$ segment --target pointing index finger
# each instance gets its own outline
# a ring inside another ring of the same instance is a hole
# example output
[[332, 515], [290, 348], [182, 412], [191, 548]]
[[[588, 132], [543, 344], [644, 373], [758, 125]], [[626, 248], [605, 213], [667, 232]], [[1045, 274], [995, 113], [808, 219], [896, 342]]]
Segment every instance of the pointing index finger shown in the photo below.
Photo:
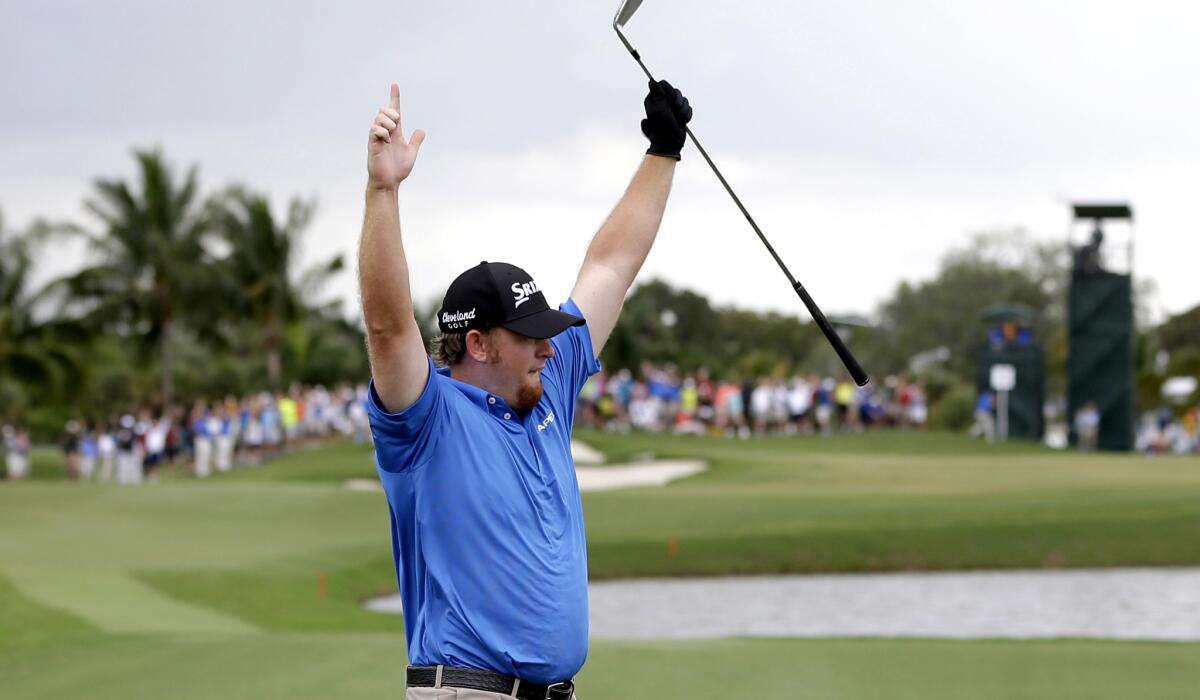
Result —
[[389, 106], [393, 109], [398, 110], [400, 105], [399, 99], [400, 93], [398, 84], [393, 83], [390, 88], [390, 95]]

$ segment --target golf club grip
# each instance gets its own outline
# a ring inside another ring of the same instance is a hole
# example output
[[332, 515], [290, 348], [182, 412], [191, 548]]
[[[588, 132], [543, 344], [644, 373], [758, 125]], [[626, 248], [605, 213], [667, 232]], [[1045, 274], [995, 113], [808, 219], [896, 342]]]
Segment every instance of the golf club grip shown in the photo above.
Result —
[[797, 281], [792, 286], [825, 336], [857, 385], [864, 386], [869, 382], [870, 378], [848, 348], [801, 283]]
[[794, 289], [858, 386], [865, 386], [869, 381], [869, 376], [863, 369], [801, 283], [797, 281], [763, 233], [753, 218], [690, 128], [685, 125], [685, 132], [746, 219], [753, 230], [792, 285]]

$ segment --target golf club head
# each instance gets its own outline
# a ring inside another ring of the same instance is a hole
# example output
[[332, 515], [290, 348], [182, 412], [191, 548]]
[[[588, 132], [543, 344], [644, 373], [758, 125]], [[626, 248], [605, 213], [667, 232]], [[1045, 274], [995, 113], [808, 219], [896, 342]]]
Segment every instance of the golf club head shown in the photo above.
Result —
[[624, 27], [628, 21], [642, 4], [642, 0], [624, 0], [618, 9], [614, 22], [614, 27]]
[[619, 39], [634, 59], [650, 81], [654, 81], [654, 77], [642, 61], [639, 53], [630, 43], [622, 31], [623, 27], [641, 5], [642, 0], [624, 0], [619, 7], [612, 26]]

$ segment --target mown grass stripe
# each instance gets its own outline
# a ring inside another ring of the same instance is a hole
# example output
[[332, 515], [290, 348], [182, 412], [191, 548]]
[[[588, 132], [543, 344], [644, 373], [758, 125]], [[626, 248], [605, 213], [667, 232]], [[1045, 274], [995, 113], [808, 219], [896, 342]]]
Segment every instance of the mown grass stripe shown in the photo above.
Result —
[[233, 634], [254, 633], [256, 628], [240, 619], [168, 597], [158, 590], [120, 570], [15, 567], [4, 571], [22, 595], [41, 604], [61, 610], [88, 621], [107, 633], [133, 633], [198, 632]]

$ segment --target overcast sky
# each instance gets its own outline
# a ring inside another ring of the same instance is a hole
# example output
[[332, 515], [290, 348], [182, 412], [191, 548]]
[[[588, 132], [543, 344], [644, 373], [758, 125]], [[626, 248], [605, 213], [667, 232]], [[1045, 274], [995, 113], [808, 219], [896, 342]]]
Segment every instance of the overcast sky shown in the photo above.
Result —
[[[401, 83], [404, 126], [429, 132], [416, 168], [402, 188], [402, 218], [417, 299], [438, 296], [455, 274], [483, 259], [509, 261], [529, 269], [553, 302], [568, 295], [588, 240], [619, 196], [646, 147], [638, 128], [646, 82], [609, 27], [616, 3], [549, 0], [514, 2], [121, 2], [45, 1], [0, 4], [0, 205], [9, 227], [20, 228], [36, 216], [86, 221], [81, 204], [96, 176], [132, 176], [131, 148], [160, 146], [178, 169], [197, 163], [208, 191], [236, 180], [269, 193], [281, 214], [289, 196], [316, 197], [320, 210], [305, 240], [305, 261], [353, 253], [361, 220], [367, 130], [392, 81]], [[794, 273], [828, 312], [869, 312], [901, 281], [929, 278], [945, 250], [963, 245], [975, 231], [1023, 227], [1040, 239], [1066, 240], [1072, 200], [1129, 200], [1137, 212], [1135, 273], [1156, 282], [1155, 310], [1176, 313], [1199, 303], [1200, 205], [1200, 5], [1182, 0], [957, 2], [860, 0], [832, 3], [647, 0], [626, 31], [653, 72], [682, 88], [696, 110], [692, 126]], [[802, 314], [800, 303], [698, 154], [688, 146], [658, 241], [642, 273], [694, 289], [721, 303]], [[347, 273], [328, 291], [356, 304], [354, 275]], [[60, 251], [46, 269], [77, 265], [77, 255]]]

